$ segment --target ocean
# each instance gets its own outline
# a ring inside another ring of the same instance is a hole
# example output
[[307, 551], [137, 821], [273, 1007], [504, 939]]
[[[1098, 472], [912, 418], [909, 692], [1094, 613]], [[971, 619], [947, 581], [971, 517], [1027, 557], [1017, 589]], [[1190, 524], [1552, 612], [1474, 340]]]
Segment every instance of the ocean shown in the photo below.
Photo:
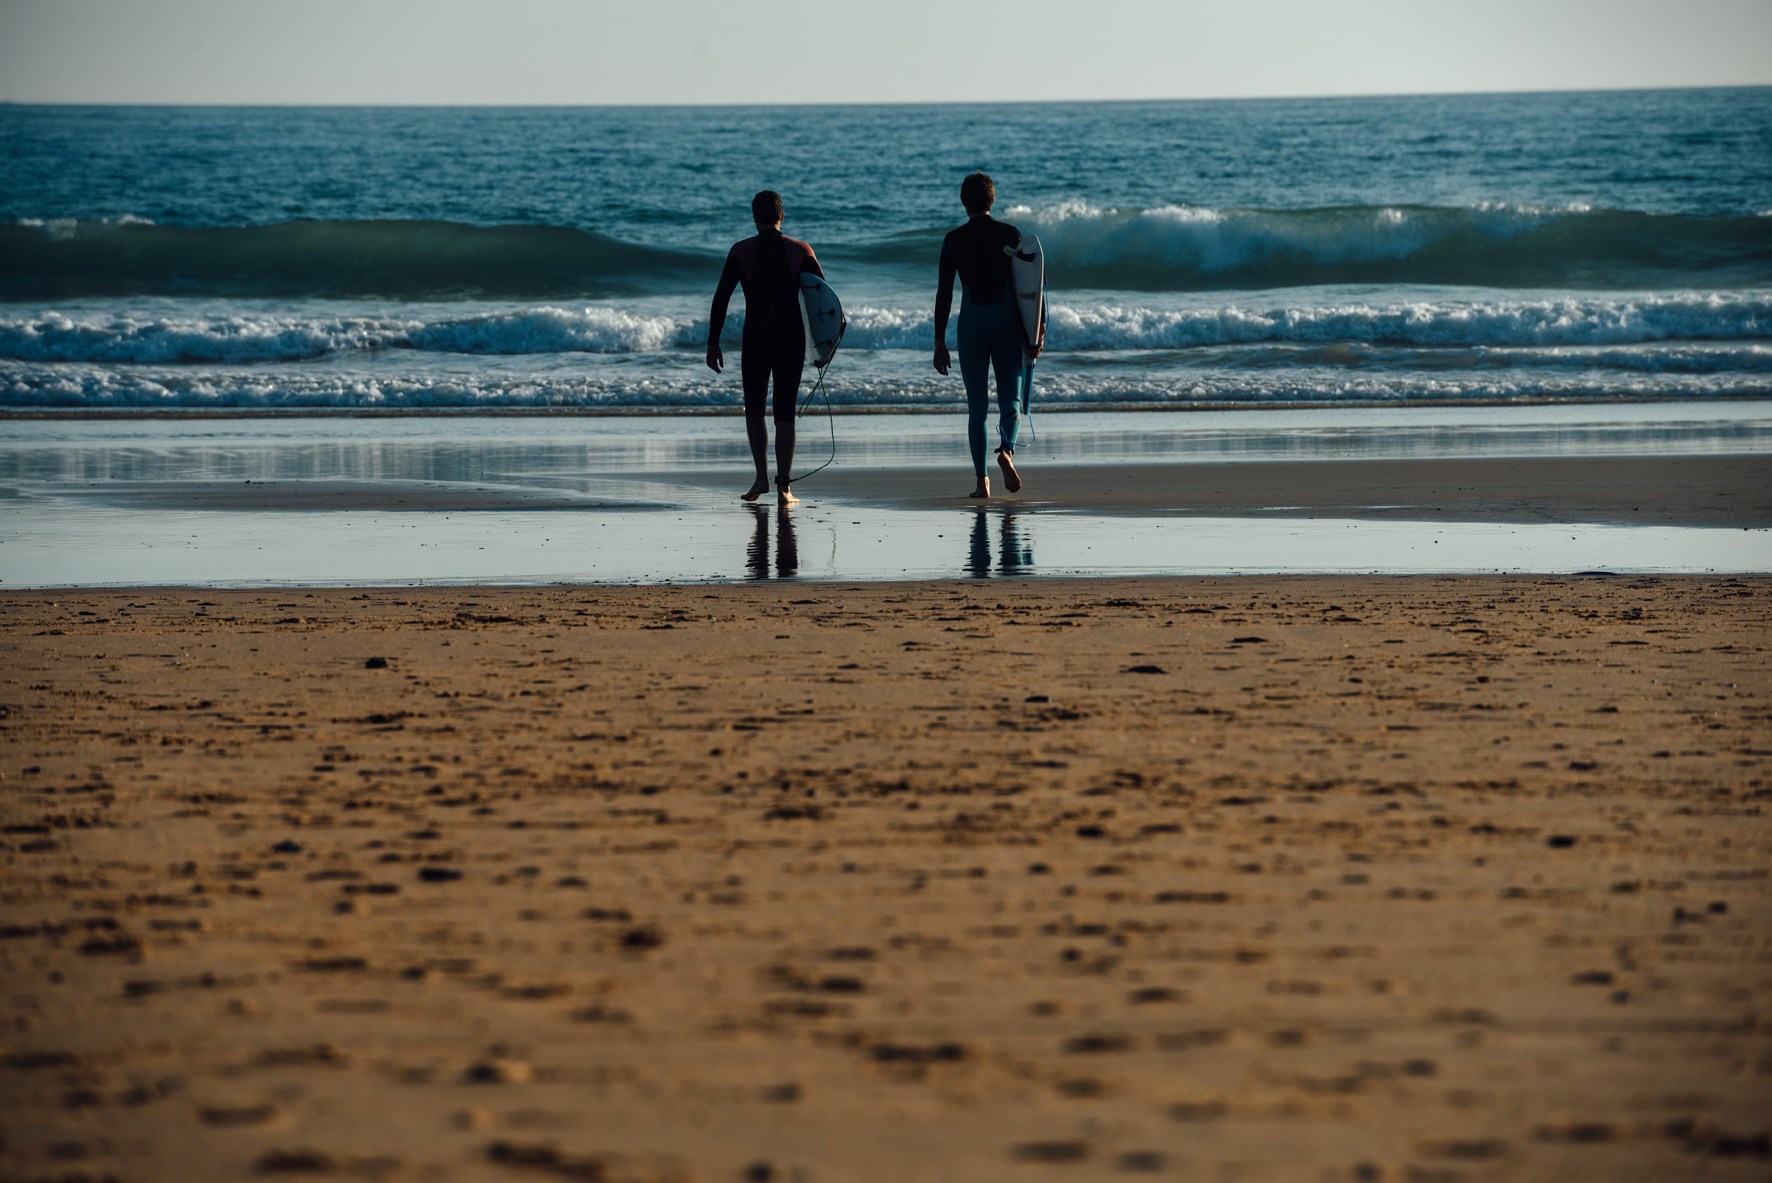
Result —
[[822, 391], [837, 408], [960, 409], [961, 384], [930, 369], [935, 260], [942, 235], [961, 220], [959, 179], [979, 167], [996, 177], [999, 217], [1041, 237], [1049, 259], [1050, 346], [1036, 373], [1035, 410], [1277, 404], [1529, 403], [1580, 400], [1695, 400], [1772, 394], [1772, 89], [1075, 104], [706, 108], [200, 108], [0, 105], [0, 409], [121, 410], [578, 408], [653, 412], [737, 409], [738, 377], [704, 368], [709, 297], [728, 245], [749, 233], [748, 199], [762, 187], [784, 194], [787, 232], [811, 242], [847, 309], [849, 329]]

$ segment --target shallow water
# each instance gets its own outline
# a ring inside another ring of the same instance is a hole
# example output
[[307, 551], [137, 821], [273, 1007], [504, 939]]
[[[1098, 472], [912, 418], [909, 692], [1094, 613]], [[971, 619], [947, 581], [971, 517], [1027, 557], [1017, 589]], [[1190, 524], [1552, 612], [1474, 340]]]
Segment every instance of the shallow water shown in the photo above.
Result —
[[[25, 420], [0, 424], [0, 484], [226, 480], [399, 480], [479, 483], [619, 496], [598, 474], [750, 469], [741, 421], [732, 416], [462, 417], [422, 416], [354, 419], [341, 416], [309, 419]], [[1200, 412], [1080, 412], [1034, 416], [1017, 453], [1029, 464], [1172, 463], [1291, 459], [1431, 459], [1512, 456], [1743, 454], [1772, 452], [1772, 401], [1484, 407], [1409, 407]], [[821, 465], [835, 449], [837, 469], [968, 464], [963, 419], [956, 414], [813, 415], [801, 419], [797, 473]]]

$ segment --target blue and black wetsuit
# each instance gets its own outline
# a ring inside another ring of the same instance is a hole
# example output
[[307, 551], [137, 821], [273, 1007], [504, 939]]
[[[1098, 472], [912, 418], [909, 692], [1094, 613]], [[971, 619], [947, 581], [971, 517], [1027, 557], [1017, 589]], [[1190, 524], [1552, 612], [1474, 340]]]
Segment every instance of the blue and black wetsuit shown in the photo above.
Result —
[[977, 476], [985, 476], [987, 445], [985, 423], [989, 409], [989, 372], [995, 369], [1000, 413], [999, 432], [1004, 448], [1014, 449], [1019, 430], [1019, 391], [1023, 373], [1025, 332], [1013, 289], [1009, 257], [1003, 247], [1016, 247], [1022, 236], [1016, 228], [985, 215], [976, 216], [947, 235], [942, 246], [934, 322], [936, 341], [943, 340], [951, 309], [954, 276], [961, 280], [962, 298], [957, 335], [961, 373], [969, 404], [968, 440]]
[[731, 248], [714, 297], [710, 314], [710, 341], [718, 342], [733, 291], [742, 284], [745, 300], [745, 319], [742, 333], [741, 378], [747, 419], [761, 420], [768, 397], [770, 377], [774, 378], [773, 418], [778, 425], [792, 422], [806, 353], [806, 340], [799, 299], [799, 275], [806, 270], [823, 279], [823, 272], [810, 245], [771, 229], [761, 229], [756, 236], [740, 241]]

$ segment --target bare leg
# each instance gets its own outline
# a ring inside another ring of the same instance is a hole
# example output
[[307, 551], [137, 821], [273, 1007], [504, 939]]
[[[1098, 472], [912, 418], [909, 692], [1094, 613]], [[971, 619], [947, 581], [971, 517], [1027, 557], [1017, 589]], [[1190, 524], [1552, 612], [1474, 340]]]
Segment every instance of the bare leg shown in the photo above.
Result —
[[797, 503], [799, 499], [791, 493], [789, 486], [795, 447], [795, 423], [791, 420], [776, 422], [776, 444], [778, 504], [787, 505]]
[[756, 477], [749, 491], [741, 496], [743, 501], [753, 502], [770, 488], [767, 473], [767, 459], [768, 441], [766, 424], [763, 415], [746, 415], [746, 432], [756, 471]]
[[1022, 481], [1013, 463], [1013, 448], [1003, 447], [997, 450], [999, 467], [1003, 470], [1005, 486], [1010, 493], [1018, 492], [1022, 486]]

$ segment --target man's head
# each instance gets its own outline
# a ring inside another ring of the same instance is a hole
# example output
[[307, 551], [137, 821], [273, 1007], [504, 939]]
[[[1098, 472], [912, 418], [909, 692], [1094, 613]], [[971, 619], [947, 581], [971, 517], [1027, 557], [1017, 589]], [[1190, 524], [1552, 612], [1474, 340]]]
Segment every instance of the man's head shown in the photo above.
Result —
[[961, 200], [969, 214], [976, 215], [987, 213], [994, 203], [995, 195], [994, 182], [990, 176], [980, 170], [967, 176], [963, 181], [961, 187]]
[[751, 203], [754, 222], [760, 228], [776, 227], [784, 218], [784, 208], [780, 195], [774, 191], [766, 190], [756, 194]]

